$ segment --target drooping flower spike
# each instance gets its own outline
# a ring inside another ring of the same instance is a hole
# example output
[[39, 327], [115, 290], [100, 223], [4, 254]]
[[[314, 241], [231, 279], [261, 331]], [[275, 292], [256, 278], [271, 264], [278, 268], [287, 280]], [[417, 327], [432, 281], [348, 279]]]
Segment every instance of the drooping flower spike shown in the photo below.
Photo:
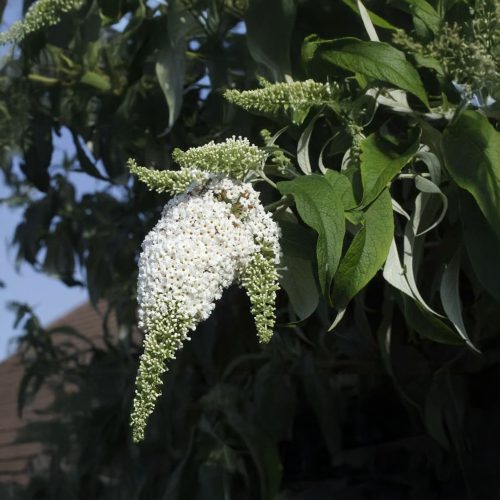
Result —
[[143, 439], [147, 420], [161, 391], [162, 377], [167, 361], [174, 358], [175, 354], [198, 324], [209, 317], [224, 289], [236, 282], [246, 289], [250, 300], [260, 342], [268, 342], [272, 335], [275, 319], [275, 298], [278, 287], [277, 266], [280, 258], [279, 227], [265, 210], [251, 184], [215, 175], [210, 175], [206, 181], [192, 183], [188, 191], [173, 198], [164, 208], [161, 219], [144, 240], [139, 261], [138, 293], [139, 313], [139, 325], [146, 335], [136, 383], [136, 394], [131, 420], [135, 442]]

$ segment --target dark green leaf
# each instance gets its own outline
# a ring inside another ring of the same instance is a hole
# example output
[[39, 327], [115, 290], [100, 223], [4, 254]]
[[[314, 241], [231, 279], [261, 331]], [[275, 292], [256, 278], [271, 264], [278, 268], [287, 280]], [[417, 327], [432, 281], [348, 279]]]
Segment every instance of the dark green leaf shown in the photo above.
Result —
[[304, 226], [287, 221], [281, 221], [280, 226], [282, 230], [281, 245], [283, 252], [282, 265], [284, 269], [281, 274], [280, 283], [287, 293], [292, 306], [300, 321], [311, 315], [315, 310], [318, 304], [319, 296], [313, 265], [314, 259], [314, 245], [315, 241], [314, 234]]
[[313, 133], [315, 123], [322, 116], [318, 113], [315, 117], [310, 120], [307, 126], [302, 133], [298, 141], [297, 148], [297, 161], [299, 166], [303, 173], [307, 175], [312, 173], [312, 170], [309, 152], [309, 145], [312, 133]]
[[325, 372], [320, 370], [311, 357], [307, 355], [301, 365], [302, 371], [301, 376], [301, 380], [304, 387], [304, 392], [315, 414], [318, 421], [327, 447], [332, 457], [338, 453], [341, 440], [341, 432], [339, 422], [339, 413], [332, 396], [332, 391], [328, 384], [328, 378]]
[[416, 301], [402, 294], [401, 299], [403, 305], [402, 310], [405, 318], [409, 326], [417, 332], [423, 337], [428, 338], [436, 342], [454, 345], [463, 345], [464, 341], [457, 332], [453, 330], [440, 319], [423, 307]]
[[325, 169], [325, 177], [329, 182], [333, 188], [338, 194], [342, 201], [345, 211], [352, 210], [358, 205], [355, 198], [352, 184], [348, 177], [336, 171], [329, 169]]
[[346, 38], [331, 40], [323, 40], [314, 35], [307, 37], [303, 46], [303, 58], [306, 65], [313, 64], [320, 62], [329, 63], [351, 72], [363, 75], [376, 81], [382, 81], [409, 92], [418, 97], [427, 107], [429, 106], [425, 90], [419, 75], [415, 69], [406, 59], [404, 53], [384, 42], [361, 41], [355, 38]]
[[261, 498], [264, 500], [274, 500], [278, 492], [281, 481], [282, 467], [277, 449], [274, 443], [266, 434], [257, 432], [252, 422], [247, 421], [239, 414], [229, 408], [226, 412], [228, 422], [234, 430], [242, 439], [248, 448], [258, 471], [259, 475], [261, 490]]
[[469, 338], [464, 322], [462, 312], [462, 308], [459, 291], [460, 252], [460, 247], [451, 260], [445, 267], [440, 287], [440, 294], [441, 300], [444, 310], [447, 315], [448, 319], [452, 322], [460, 336], [469, 347], [476, 352], [479, 352]]
[[50, 184], [50, 178], [48, 172], [52, 157], [53, 150], [52, 135], [52, 123], [50, 118], [42, 115], [36, 115], [31, 121], [31, 125], [27, 134], [22, 138], [24, 155], [24, 163], [21, 163], [21, 169], [28, 180], [38, 189], [43, 192], [47, 192]]
[[459, 186], [472, 194], [492, 228], [500, 235], [500, 133], [488, 122], [487, 118], [476, 112], [466, 111], [461, 116], [456, 123], [448, 127], [443, 134], [442, 147], [446, 167], [452, 178]]
[[186, 48], [182, 42], [173, 46], [168, 38], [166, 37], [162, 46], [159, 51], [155, 68], [157, 77], [167, 102], [169, 110], [168, 126], [171, 128], [179, 116], [182, 105], [184, 78]]
[[296, 6], [295, 0], [275, 0], [271, 2], [264, 0], [252, 0], [246, 13], [245, 18], [247, 29], [247, 41], [249, 50], [253, 58], [259, 63], [264, 65], [269, 70], [276, 81], [283, 81], [286, 77], [291, 75], [290, 48], [290, 42], [295, 20]]
[[[390, 30], [397, 30], [397, 27], [368, 9], [367, 10], [370, 18], [373, 24], [378, 27]], [[357, 13], [359, 13], [359, 11], [355, 0], [341, 0], [346, 5], [352, 10]]]
[[178, 117], [182, 106], [183, 98], [184, 77], [186, 64], [187, 36], [189, 35], [193, 36], [199, 32], [199, 25], [181, 0], [175, 0], [169, 3], [169, 14], [167, 20], [166, 32], [159, 49], [155, 69], [158, 80], [167, 102], [169, 110], [169, 114], [168, 127], [171, 128], [174, 124]]
[[475, 203], [471, 196], [462, 191], [460, 198], [460, 215], [463, 228], [463, 235], [468, 255], [472, 265], [474, 272], [482, 286], [497, 300], [500, 301], [500, 239], [492, 229]]
[[405, 0], [410, 6], [412, 12], [414, 16], [420, 20], [431, 33], [437, 33], [441, 25], [441, 19], [439, 15], [432, 5], [425, 0]]
[[[254, 392], [255, 410], [259, 425], [271, 436], [277, 441], [288, 440], [292, 439], [292, 434], [296, 403], [295, 392], [290, 380], [290, 376], [285, 371], [282, 366], [275, 366], [275, 363], [267, 363], [260, 368], [255, 377]], [[275, 418], [269, 420], [269, 415], [273, 415]]]
[[73, 142], [75, 146], [77, 152], [77, 156], [81, 169], [86, 173], [93, 177], [105, 180], [105, 177], [103, 177], [93, 162], [90, 160], [82, 146], [79, 137], [73, 133]]
[[43, 266], [44, 272], [49, 275], [58, 277], [62, 279], [72, 280], [75, 265], [74, 258], [74, 252], [71, 240], [71, 228], [67, 221], [61, 221], [57, 226], [50, 238], [47, 239], [46, 248], [46, 254]]
[[391, 148], [388, 142], [379, 137], [377, 134], [372, 134], [365, 139], [361, 145], [361, 175], [364, 193], [363, 196], [363, 204], [366, 205], [372, 202], [387, 185], [415, 155], [418, 149], [420, 142], [420, 135], [418, 130], [415, 130], [413, 139], [407, 149], [400, 153], [396, 152], [393, 147]]

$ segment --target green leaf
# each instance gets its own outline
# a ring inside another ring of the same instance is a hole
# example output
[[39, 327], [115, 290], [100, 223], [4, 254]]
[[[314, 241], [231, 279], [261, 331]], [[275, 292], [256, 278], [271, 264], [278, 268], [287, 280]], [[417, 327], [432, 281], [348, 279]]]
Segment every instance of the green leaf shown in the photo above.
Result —
[[481, 284], [496, 300], [500, 301], [500, 239], [491, 228], [471, 196], [463, 191], [460, 196], [460, 214], [463, 230], [463, 236], [470, 261], [475, 274]]
[[407, 296], [401, 295], [402, 307], [402, 311], [409, 326], [421, 335], [421, 336], [440, 343], [455, 345], [464, 345], [463, 339], [440, 319], [423, 307], [417, 302]]
[[426, 231], [420, 231], [421, 226], [428, 228], [433, 224], [427, 220], [435, 220], [435, 214], [439, 205], [435, 197], [427, 193], [419, 193], [415, 199], [415, 207], [410, 219], [406, 224], [404, 232], [404, 244], [403, 253], [404, 271], [405, 277], [412, 292], [412, 295], [418, 303], [419, 307], [425, 310], [432, 315], [441, 316], [429, 306], [420, 294], [417, 284], [418, 267], [421, 262], [420, 256], [422, 254]]
[[297, 161], [299, 166], [303, 173], [307, 175], [312, 173], [312, 169], [310, 160], [309, 149], [309, 145], [316, 121], [320, 118], [321, 114], [319, 113], [312, 118], [300, 136], [297, 146]]
[[166, 38], [159, 51], [155, 67], [156, 74], [161, 88], [165, 96], [169, 111], [168, 126], [170, 130], [179, 116], [182, 104], [186, 53], [184, 43], [179, 43], [173, 46], [168, 38]]
[[[264, 430], [277, 441], [287, 440], [291, 440], [292, 436], [295, 413], [296, 401], [295, 389], [292, 384], [290, 375], [287, 371], [285, 366], [275, 362], [271, 362], [265, 364], [257, 371], [253, 388], [253, 397], [256, 420], [260, 428]], [[273, 418], [268, 417], [273, 414]]]
[[468, 111], [463, 113], [457, 122], [447, 128], [443, 134], [442, 147], [446, 168], [457, 185], [471, 193], [491, 226], [500, 237], [500, 135], [484, 116], [474, 111]]
[[167, 31], [160, 45], [155, 67], [156, 74], [161, 88], [165, 96], [169, 110], [168, 129], [172, 127], [179, 116], [183, 100], [183, 91], [186, 62], [187, 36], [194, 36], [200, 32], [200, 26], [188, 9], [186, 8], [181, 0], [174, 0], [169, 3], [169, 8], [167, 20]]
[[39, 114], [36, 114], [30, 121], [30, 126], [25, 134], [21, 138], [21, 145], [24, 155], [24, 163], [20, 163], [20, 167], [27, 180], [33, 184], [37, 189], [43, 192], [48, 192], [50, 185], [50, 177], [48, 171], [52, 158], [53, 151], [52, 132], [52, 121], [50, 117]]
[[73, 247], [71, 240], [71, 226], [65, 219], [56, 226], [53, 235], [47, 238], [46, 245], [46, 253], [43, 265], [43, 270], [47, 275], [56, 277], [60, 279], [72, 279], [75, 266], [75, 261]]
[[422, 67], [431, 69], [435, 71], [439, 76], [444, 76], [445, 74], [444, 70], [441, 63], [435, 58], [429, 56], [425, 56], [421, 54], [415, 53], [413, 55], [415, 62], [418, 67]]
[[335, 277], [332, 299], [333, 305], [339, 310], [344, 309], [350, 301], [375, 275], [385, 262], [393, 236], [394, 225], [390, 192], [386, 189], [370, 206], [365, 213], [363, 228], [359, 230], [342, 260]]
[[247, 38], [248, 48], [254, 60], [268, 68], [275, 81], [284, 81], [291, 73], [290, 42], [295, 21], [296, 5], [295, 0], [276, 0], [272, 2], [265, 0], [251, 0], [245, 16], [245, 21], [247, 28]]
[[420, 142], [420, 133], [417, 131], [414, 138], [407, 149], [401, 153], [395, 152], [393, 147], [391, 148], [388, 142], [384, 140], [375, 134], [369, 136], [361, 143], [361, 177], [364, 191], [363, 198], [363, 204], [366, 205], [373, 201], [387, 185], [415, 155], [418, 149]]
[[406, 272], [401, 263], [399, 256], [395, 239], [393, 239], [391, 243], [386, 261], [384, 266], [383, 275], [386, 281], [394, 287], [410, 297], [415, 298], [415, 297], [410, 287], [406, 276]]
[[348, 177], [336, 171], [330, 169], [326, 169], [325, 173], [325, 177], [340, 197], [342, 201], [345, 211], [351, 210], [355, 208], [358, 204], [355, 198], [352, 184]]
[[290, 194], [294, 196], [298, 212], [304, 222], [315, 230], [318, 234], [317, 251], [318, 273], [321, 289], [327, 296], [331, 282], [339, 263], [345, 230], [344, 209], [342, 201], [338, 193], [324, 176], [312, 174], [308, 176], [304, 176], [288, 181], [278, 183], [278, 188], [282, 194]]
[[445, 268], [440, 286], [440, 295], [442, 304], [445, 312], [448, 318], [453, 324], [459, 335], [470, 348], [476, 352], [480, 351], [474, 346], [469, 337], [463, 320], [462, 309], [459, 292], [460, 251], [460, 247]]
[[302, 51], [304, 61], [306, 65], [312, 65], [316, 68], [318, 63], [329, 63], [351, 72], [360, 74], [377, 81], [382, 81], [409, 92], [415, 95], [429, 108], [429, 105], [423, 84], [417, 71], [406, 59], [404, 53], [384, 42], [364, 41], [354, 38], [344, 38], [332, 40], [321, 40], [314, 34], [305, 39]]
[[117, 22], [123, 14], [123, 0], [98, 0], [98, 3], [101, 16], [109, 18], [110, 22]]
[[441, 181], [441, 173], [442, 169], [440, 160], [435, 154], [429, 151], [421, 150], [416, 154], [416, 159], [417, 159], [425, 164], [430, 175], [431, 181], [438, 186], [440, 185]]
[[405, 0], [410, 6], [413, 15], [417, 18], [424, 24], [427, 29], [433, 33], [437, 33], [440, 28], [441, 24], [441, 19], [439, 15], [432, 5], [425, 0]]
[[292, 307], [300, 320], [307, 318], [314, 312], [318, 304], [319, 298], [318, 288], [316, 282], [313, 265], [314, 259], [314, 246], [315, 240], [313, 232], [302, 225], [287, 221], [280, 221], [279, 223], [282, 230], [282, 235], [280, 241], [283, 252], [282, 263], [284, 270], [281, 274], [280, 284], [287, 293], [291, 303]]
[[228, 424], [232, 427], [237, 435], [241, 437], [248, 449], [259, 474], [261, 494], [260, 498], [264, 500], [274, 500], [278, 492], [281, 481], [283, 469], [275, 442], [265, 433], [259, 432], [252, 421], [247, 420], [231, 408], [224, 410]]
[[107, 92], [112, 89], [112, 85], [109, 76], [92, 71], [87, 71], [81, 76], [80, 83], [90, 86], [98, 90], [103, 92]]
[[83, 147], [77, 134], [73, 132], [72, 134], [73, 142], [75, 146], [77, 154], [77, 158], [82, 171], [91, 176], [103, 180], [107, 180], [100, 172], [93, 162], [87, 155]]
[[[387, 289], [384, 294], [384, 300], [382, 308], [382, 318], [377, 331], [377, 337], [379, 349], [384, 366], [391, 378], [394, 385], [400, 396], [404, 401], [417, 410], [419, 410], [419, 404], [405, 391], [404, 384], [399, 380], [393, 365], [392, 341], [393, 331], [394, 301], [389, 298]], [[426, 369], [424, 367], [422, 371]]]
[[[378, 27], [390, 30], [395, 30], [399, 29], [388, 21], [379, 16], [373, 12], [367, 9], [370, 18], [373, 24]], [[360, 14], [355, 0], [341, 0], [346, 5], [353, 11], [358, 14]]]
[[331, 456], [336, 456], [339, 452], [341, 444], [341, 433], [338, 408], [334, 399], [335, 393], [330, 385], [327, 370], [321, 369], [319, 363], [309, 355], [305, 355], [299, 366], [301, 383], [303, 387], [303, 393], [316, 417], [324, 442]]
[[415, 179], [415, 186], [420, 192], [428, 194], [434, 194], [439, 196], [442, 202], [442, 209], [437, 219], [433, 223], [423, 230], [422, 230], [415, 236], [421, 236], [427, 232], [431, 231], [433, 229], [442, 222], [446, 214], [448, 207], [448, 200], [446, 196], [436, 184], [432, 181], [422, 176], [417, 175]]

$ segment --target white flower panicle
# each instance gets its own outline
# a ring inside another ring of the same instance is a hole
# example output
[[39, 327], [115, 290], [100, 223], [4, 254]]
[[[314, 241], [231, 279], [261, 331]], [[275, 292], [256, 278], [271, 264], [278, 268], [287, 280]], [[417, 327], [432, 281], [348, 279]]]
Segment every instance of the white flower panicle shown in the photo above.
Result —
[[12, 43], [17, 43], [21, 41], [29, 34], [44, 28], [55, 25], [61, 21], [61, 16], [65, 13], [79, 9], [83, 4], [85, 0], [38, 0], [27, 11], [24, 19], [15, 23], [5, 32], [0, 34], [0, 44]]
[[275, 321], [274, 305], [278, 281], [276, 268], [280, 260], [279, 227], [265, 210], [251, 184], [232, 180], [218, 176], [211, 176], [206, 182], [193, 184], [189, 191], [172, 199], [164, 208], [161, 219], [144, 240], [139, 261], [138, 291], [139, 325], [146, 334], [136, 385], [136, 395], [131, 419], [134, 440], [139, 441], [143, 438], [147, 420], [160, 393], [161, 379], [167, 361], [173, 358], [190, 332], [211, 314], [224, 289], [236, 282], [246, 288], [251, 302], [260, 341], [270, 341]]
[[261, 170], [267, 156], [265, 152], [258, 147], [252, 144], [245, 138], [234, 136], [221, 143], [216, 143], [212, 141], [202, 146], [191, 148], [186, 151], [178, 149], [174, 150], [172, 156], [175, 162], [179, 164], [183, 169], [196, 169], [207, 172], [223, 174], [233, 178], [241, 180], [251, 171], [257, 171]]
[[226, 90], [223, 96], [229, 101], [239, 106], [248, 111], [254, 111], [274, 113], [282, 109], [287, 110], [291, 108], [298, 112], [307, 112], [311, 107], [330, 103], [338, 98], [339, 88], [337, 84], [325, 83], [317, 82], [311, 79], [304, 81], [300, 81], [285, 83], [278, 83], [272, 84], [263, 79], [259, 80], [263, 88], [252, 90], [239, 91], [234, 89]]

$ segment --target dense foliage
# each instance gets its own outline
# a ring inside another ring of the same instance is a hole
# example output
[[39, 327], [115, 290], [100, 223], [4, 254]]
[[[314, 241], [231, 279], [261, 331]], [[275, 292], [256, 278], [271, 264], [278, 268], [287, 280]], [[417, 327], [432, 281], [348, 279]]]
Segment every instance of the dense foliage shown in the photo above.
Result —
[[[26, 430], [41, 437], [51, 458], [50, 469], [29, 486], [27, 498], [255, 499], [349, 498], [426, 499], [496, 498], [500, 495], [499, 460], [500, 263], [499, 4], [493, 0], [347, 0], [213, 0], [95, 0], [58, 13], [59, 23], [32, 21], [36, 29], [18, 27], [12, 38], [19, 41], [2, 66], [0, 84], [2, 169], [12, 192], [10, 203], [25, 206], [24, 219], [13, 236], [19, 259], [71, 286], [86, 286], [93, 305], [104, 299], [103, 343], [90, 342], [85, 355], [77, 355], [70, 344], [54, 340], [62, 335], [77, 336], [73, 330], [43, 330], [27, 306], [17, 306], [27, 369], [20, 394], [20, 407], [45, 383], [53, 388], [58, 421]], [[135, 333], [137, 262], [141, 242], [159, 218], [172, 184], [163, 184], [156, 195], [131, 177], [127, 165], [152, 187], [179, 177], [171, 153], [177, 161], [193, 147], [234, 136], [246, 136], [266, 154], [260, 177], [261, 198], [281, 227], [283, 253], [275, 335], [265, 348], [258, 344], [247, 298], [237, 287], [227, 290], [209, 320], [201, 324], [172, 363], [142, 445], [132, 444], [129, 422], [140, 344]], [[75, 150], [60, 163], [52, 161], [56, 134], [71, 136]], [[79, 175], [96, 179], [99, 190], [79, 195]], [[108, 320], [117, 315], [119, 338], [109, 335]]]

